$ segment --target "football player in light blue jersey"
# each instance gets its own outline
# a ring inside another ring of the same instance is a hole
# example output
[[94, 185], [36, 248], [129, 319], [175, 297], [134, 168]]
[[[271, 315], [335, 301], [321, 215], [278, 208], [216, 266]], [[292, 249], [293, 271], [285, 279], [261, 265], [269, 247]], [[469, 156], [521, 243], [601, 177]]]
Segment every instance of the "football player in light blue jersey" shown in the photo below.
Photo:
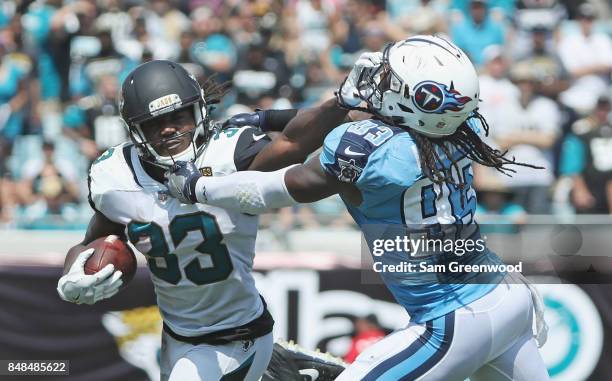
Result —
[[[391, 334], [365, 351], [336, 379], [344, 381], [367, 380], [463, 380], [469, 377], [473, 381], [519, 380], [547, 380], [548, 376], [532, 332], [533, 308], [541, 319], [541, 303], [534, 291], [520, 276], [507, 274], [499, 267], [501, 260], [485, 246], [475, 221], [476, 198], [472, 183], [472, 161], [505, 172], [513, 170], [507, 165], [526, 165], [507, 158], [481, 140], [481, 129], [488, 133], [488, 125], [478, 112], [479, 88], [476, 71], [465, 53], [440, 37], [416, 36], [388, 46], [383, 53], [365, 53], [373, 64], [345, 80], [338, 93], [338, 102], [349, 109], [360, 109], [359, 104], [364, 101], [373, 118], [341, 125], [328, 134], [319, 158], [275, 172], [244, 172], [223, 177], [204, 178], [188, 163], [178, 163], [167, 175], [167, 184], [172, 195], [184, 202], [205, 203], [252, 214], [298, 202], [311, 202], [339, 193], [351, 214], [362, 230], [383, 279], [399, 304], [405, 307], [411, 318], [408, 326]], [[451, 242], [451, 247], [407, 251], [399, 245], [404, 237], [423, 241]], [[445, 272], [403, 270], [398, 272], [383, 269], [399, 268], [403, 263], [428, 266], [441, 265]], [[452, 263], [455, 269], [462, 265], [487, 266], [499, 270], [487, 272], [469, 271], [449, 272]], [[545, 341], [545, 324], [538, 318], [538, 341]]]

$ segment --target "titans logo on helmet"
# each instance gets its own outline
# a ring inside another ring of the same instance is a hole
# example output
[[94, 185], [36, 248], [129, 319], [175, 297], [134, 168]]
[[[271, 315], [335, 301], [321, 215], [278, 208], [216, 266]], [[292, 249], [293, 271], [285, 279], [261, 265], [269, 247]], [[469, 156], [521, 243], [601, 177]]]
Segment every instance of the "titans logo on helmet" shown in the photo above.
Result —
[[471, 97], [463, 96], [455, 89], [452, 81], [449, 89], [445, 84], [441, 84], [433, 81], [425, 81], [420, 83], [415, 87], [414, 96], [414, 103], [418, 109], [426, 113], [431, 113], [442, 114], [448, 111], [459, 111], [463, 108], [465, 104], [471, 101]]

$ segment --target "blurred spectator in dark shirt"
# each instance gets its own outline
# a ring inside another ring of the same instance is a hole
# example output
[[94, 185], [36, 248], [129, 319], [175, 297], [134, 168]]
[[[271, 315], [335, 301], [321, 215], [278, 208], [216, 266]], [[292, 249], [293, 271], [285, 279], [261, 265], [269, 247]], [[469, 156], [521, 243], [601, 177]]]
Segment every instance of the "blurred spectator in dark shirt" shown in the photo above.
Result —
[[[246, 51], [242, 52], [233, 79], [233, 83], [235, 90], [238, 94], [238, 102], [243, 104], [254, 105], [258, 103], [259, 99], [264, 96], [272, 96], [275, 94], [286, 97], [290, 95], [290, 91], [287, 86], [290, 78], [290, 71], [285, 61], [283, 53], [272, 48], [267, 44], [266, 40], [259, 43], [254, 43], [250, 45]], [[285, 94], [282, 94], [282, 88], [285, 88]]]
[[63, 116], [64, 130], [65, 135], [76, 141], [82, 152], [91, 162], [104, 150], [128, 140], [124, 125], [120, 118], [116, 97], [119, 90], [119, 83], [117, 77], [110, 75], [99, 77], [97, 90], [93, 95], [81, 98], [75, 103], [67, 107]]
[[73, 164], [61, 158], [55, 156], [55, 148], [53, 142], [43, 142], [43, 157], [39, 159], [33, 159], [25, 163], [22, 172], [22, 179], [18, 187], [18, 195], [22, 204], [31, 210], [35, 211], [36, 217], [43, 217], [46, 215], [58, 215], [62, 214], [64, 207], [70, 203], [75, 203], [79, 201], [79, 193], [75, 170]]
[[556, 100], [559, 93], [567, 89], [569, 85], [569, 75], [559, 56], [556, 54], [551, 45], [551, 40], [547, 37], [553, 32], [545, 27], [537, 26], [531, 32], [531, 46], [530, 51], [518, 59], [517, 63], [527, 65], [531, 67], [537, 79], [538, 85], [536, 91], [541, 94], [549, 97]]
[[96, 27], [101, 30], [109, 30], [111, 33], [112, 39], [116, 49], [123, 54], [137, 61], [138, 56], [130, 56], [131, 51], [129, 47], [124, 47], [124, 43], [129, 42], [130, 34], [134, 27], [132, 18], [125, 10], [124, 0], [97, 0], [100, 10], [100, 14], [96, 20]]
[[579, 20], [580, 32], [565, 35], [559, 43], [559, 50], [562, 61], [567, 68], [574, 82], [569, 89], [561, 94], [560, 99], [564, 104], [576, 110], [583, 115], [593, 108], [599, 96], [605, 94], [610, 83], [610, 76], [612, 69], [612, 42], [609, 36], [603, 33], [594, 32], [594, 23], [596, 16], [595, 9], [590, 3], [583, 3], [579, 9]]
[[193, 62], [192, 52], [192, 48], [194, 41], [194, 36], [193, 32], [189, 29], [181, 33], [179, 41], [179, 52], [176, 60], [181, 63], [186, 62]]
[[358, 356], [368, 347], [385, 337], [385, 333], [378, 322], [376, 316], [372, 314], [358, 319], [354, 323], [354, 333], [349, 350], [344, 357], [344, 360], [349, 363], [353, 363]]
[[559, 0], [518, 0], [517, 7], [514, 18], [514, 32], [512, 44], [512, 49], [513, 57], [521, 57], [528, 53], [531, 49], [533, 40], [532, 31], [537, 30], [545, 30], [551, 32], [540, 36], [545, 39], [545, 44], [551, 47], [555, 45], [558, 40], [559, 34], [559, 28], [562, 22], [566, 19], [567, 15], [565, 6]]
[[[341, 12], [337, 12], [332, 19], [331, 30], [331, 40], [329, 46], [321, 54], [321, 65], [327, 80], [332, 81], [339, 81], [343, 80], [345, 69], [350, 68], [363, 49], [363, 42], [362, 38], [363, 34], [363, 6], [357, 2], [349, 2]], [[314, 60], [313, 65], [317, 66], [317, 62]]]
[[469, 55], [471, 60], [477, 67], [484, 63], [483, 51], [489, 46], [494, 45], [503, 45], [505, 41], [504, 28], [500, 22], [492, 18], [488, 10], [488, 4], [487, 0], [471, 0], [470, 5], [469, 17], [453, 24], [450, 30], [451, 36], [454, 42]]
[[561, 175], [573, 177], [574, 181], [571, 197], [572, 203], [578, 213], [612, 214], [612, 116], [609, 98], [603, 97], [597, 101], [594, 111], [586, 118], [576, 121], [572, 127], [572, 133], [565, 139], [561, 159]]

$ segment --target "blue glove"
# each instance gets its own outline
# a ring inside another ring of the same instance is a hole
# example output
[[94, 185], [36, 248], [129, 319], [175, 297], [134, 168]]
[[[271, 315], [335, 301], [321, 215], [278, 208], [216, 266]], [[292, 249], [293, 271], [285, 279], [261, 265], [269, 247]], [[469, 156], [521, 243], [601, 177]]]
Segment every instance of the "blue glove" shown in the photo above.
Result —
[[263, 111], [259, 111], [251, 113], [242, 113], [234, 115], [223, 123], [222, 128], [223, 129], [234, 127], [251, 126], [259, 128], [260, 124], [261, 118]]
[[165, 174], [165, 183], [171, 195], [183, 203], [188, 204], [193, 204], [198, 202], [195, 192], [195, 186], [197, 182], [202, 176], [196, 165], [190, 161], [177, 161]]

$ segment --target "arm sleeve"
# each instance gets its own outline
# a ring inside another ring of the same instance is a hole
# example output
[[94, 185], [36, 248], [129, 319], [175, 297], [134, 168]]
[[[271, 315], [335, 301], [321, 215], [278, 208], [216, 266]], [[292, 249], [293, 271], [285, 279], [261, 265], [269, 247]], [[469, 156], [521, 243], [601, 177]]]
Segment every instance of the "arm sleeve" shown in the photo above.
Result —
[[255, 128], [249, 128], [242, 132], [238, 139], [234, 153], [234, 161], [237, 171], [244, 171], [249, 168], [255, 157], [265, 146], [271, 142], [271, 140], [266, 134]]
[[221, 177], [202, 177], [197, 181], [195, 189], [198, 202], [248, 214], [259, 214], [273, 209], [298, 204], [289, 193], [285, 183], [285, 174], [292, 166], [272, 172], [244, 171]]
[[260, 116], [260, 128], [264, 131], [283, 131], [286, 126], [292, 118], [293, 119], [297, 114], [298, 110], [296, 109], [288, 109], [286, 110], [263, 110], [258, 112]]

